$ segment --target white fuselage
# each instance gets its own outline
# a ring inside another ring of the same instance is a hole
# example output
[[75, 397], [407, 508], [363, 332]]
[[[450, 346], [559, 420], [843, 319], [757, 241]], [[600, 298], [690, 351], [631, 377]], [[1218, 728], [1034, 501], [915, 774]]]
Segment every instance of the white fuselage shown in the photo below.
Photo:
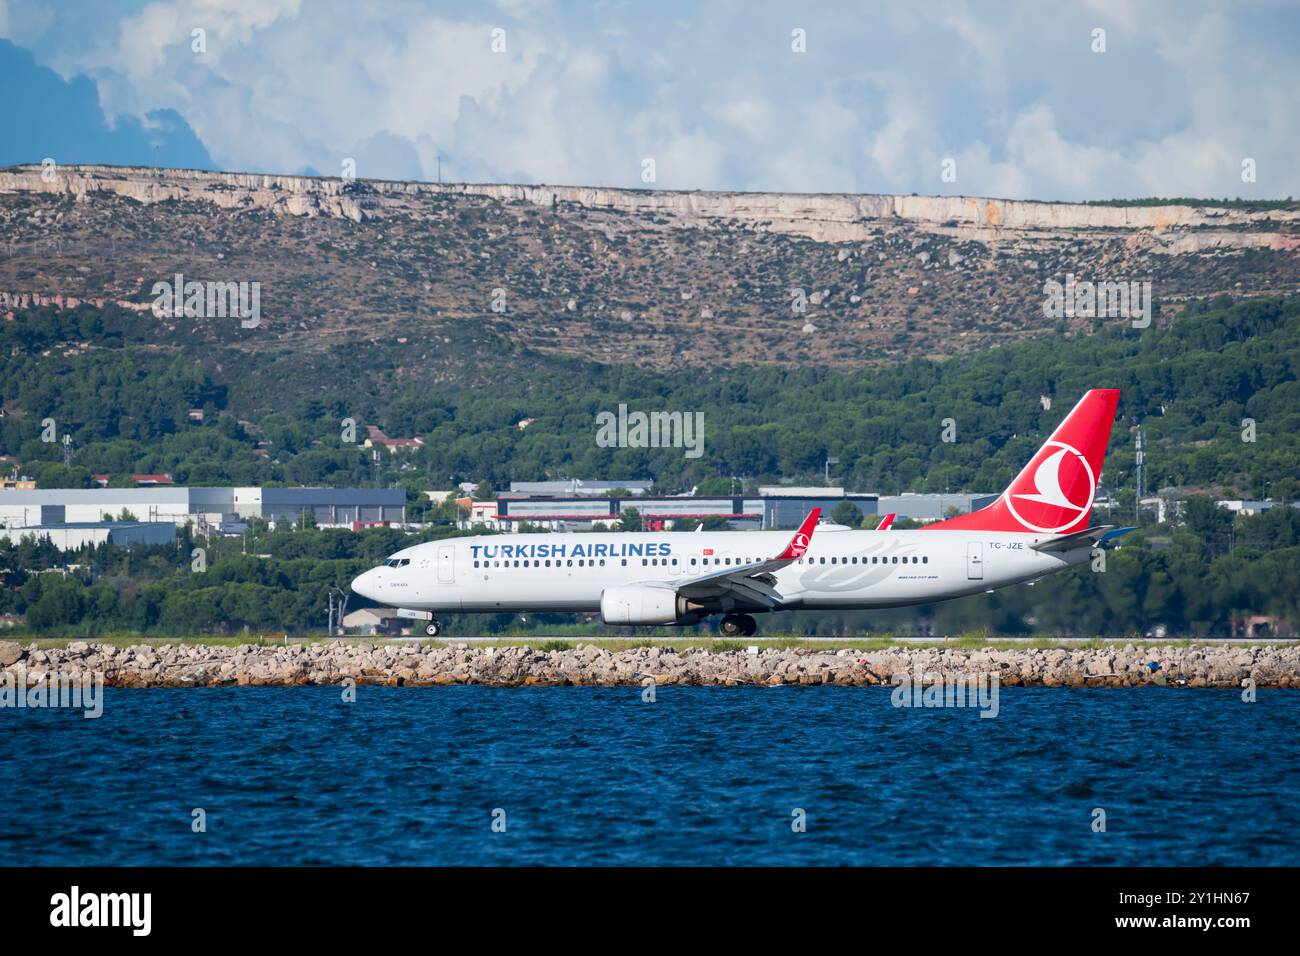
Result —
[[[614, 585], [651, 584], [683, 585], [700, 576], [768, 559], [788, 545], [789, 531], [757, 532], [581, 533], [515, 534], [457, 538], [420, 544], [403, 550], [357, 579], [352, 588], [369, 599], [396, 607], [437, 612], [489, 612], [598, 611], [603, 590]], [[1038, 552], [1030, 546], [1052, 536], [1042, 534], [969, 530], [855, 531], [818, 528], [805, 557], [773, 573], [782, 609], [866, 609], [932, 603], [1035, 579], [1089, 559], [1091, 543], [1066, 552]]]

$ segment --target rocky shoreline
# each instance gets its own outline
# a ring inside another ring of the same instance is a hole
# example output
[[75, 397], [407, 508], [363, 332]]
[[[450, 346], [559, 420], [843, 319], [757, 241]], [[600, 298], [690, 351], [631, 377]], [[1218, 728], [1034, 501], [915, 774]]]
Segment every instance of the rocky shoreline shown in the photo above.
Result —
[[722, 651], [645, 646], [616, 651], [581, 642], [571, 649], [547, 651], [518, 647], [321, 642], [279, 645], [229, 645], [143, 644], [125, 647], [76, 641], [60, 649], [0, 642], [0, 680], [33, 686], [50, 675], [102, 675], [105, 686], [140, 687], [283, 686], [361, 684], [408, 686], [467, 684], [496, 686], [785, 685], [871, 686], [918, 680], [986, 678], [995, 674], [1002, 686], [1152, 686], [1240, 688], [1249, 680], [1258, 688], [1300, 687], [1300, 645], [1155, 646], [1065, 647], [1012, 649], [901, 647], [873, 651], [799, 648]]

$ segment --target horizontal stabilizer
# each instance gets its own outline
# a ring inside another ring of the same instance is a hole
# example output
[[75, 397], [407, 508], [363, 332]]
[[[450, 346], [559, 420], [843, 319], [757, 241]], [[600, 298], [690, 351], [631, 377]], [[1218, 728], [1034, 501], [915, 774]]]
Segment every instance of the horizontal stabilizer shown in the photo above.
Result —
[[1069, 534], [1049, 539], [1029, 546], [1034, 550], [1042, 552], [1062, 552], [1090, 546], [1099, 546], [1136, 529], [1130, 527], [1120, 528], [1108, 525], [1102, 525]]

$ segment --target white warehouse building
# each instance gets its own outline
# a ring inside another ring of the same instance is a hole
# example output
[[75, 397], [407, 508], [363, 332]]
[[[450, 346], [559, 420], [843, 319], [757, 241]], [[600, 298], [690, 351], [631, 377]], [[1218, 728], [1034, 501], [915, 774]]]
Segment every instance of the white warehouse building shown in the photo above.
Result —
[[0, 526], [0, 539], [19, 541], [26, 538], [48, 538], [53, 545], [62, 551], [76, 551], [88, 545], [97, 546], [109, 542], [118, 547], [128, 547], [139, 544], [150, 545], [174, 545], [176, 541], [176, 526], [170, 523], [118, 522], [81, 523], [83, 522], [7, 528]]
[[406, 496], [403, 488], [321, 488], [195, 487], [155, 486], [130, 488], [58, 489], [0, 489], [0, 527], [17, 528], [120, 520], [123, 510], [140, 522], [165, 522], [178, 525], [191, 521], [217, 528], [224, 524], [256, 517], [271, 521], [298, 521], [310, 510], [318, 525], [350, 525], [356, 522], [404, 522]]

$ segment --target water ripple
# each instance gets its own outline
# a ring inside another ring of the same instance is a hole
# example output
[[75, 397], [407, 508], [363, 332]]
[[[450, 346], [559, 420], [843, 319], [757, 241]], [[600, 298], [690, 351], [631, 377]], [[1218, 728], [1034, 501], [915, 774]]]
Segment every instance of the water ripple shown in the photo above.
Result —
[[[1002, 689], [998, 719], [980, 719], [976, 710], [895, 710], [885, 689], [824, 687], [773, 694], [762, 688], [659, 688], [655, 704], [641, 702], [639, 688], [361, 688], [353, 704], [328, 687], [106, 691], [105, 716], [92, 722], [66, 711], [0, 711], [0, 754], [11, 778], [0, 823], [0, 864], [294, 864], [298, 865], [523, 864], [864, 864], [1111, 865], [1296, 864], [1300, 805], [1292, 796], [1300, 755], [1293, 729], [1300, 717], [1300, 693], [1265, 691], [1254, 705], [1217, 691]], [[195, 807], [207, 813], [206, 833], [190, 829]], [[1092, 832], [1096, 810], [1105, 811], [1106, 832]], [[492, 830], [504, 812], [505, 832]]]

